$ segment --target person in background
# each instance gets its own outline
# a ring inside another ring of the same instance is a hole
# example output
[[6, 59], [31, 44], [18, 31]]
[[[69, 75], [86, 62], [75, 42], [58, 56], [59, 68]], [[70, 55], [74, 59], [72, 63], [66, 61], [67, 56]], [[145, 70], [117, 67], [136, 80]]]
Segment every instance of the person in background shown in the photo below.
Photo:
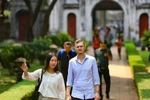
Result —
[[[69, 61], [68, 74], [67, 81], [66, 96], [66, 100], [100, 100], [99, 92], [100, 88], [99, 89], [100, 83], [99, 75], [98, 71], [98, 68], [96, 63], [96, 59], [95, 58], [91, 56], [86, 54], [85, 52], [86, 48], [84, 41], [80, 39], [79, 39], [75, 41], [75, 49], [77, 53], [77, 56], [73, 58]], [[70, 94], [71, 86], [72, 87], [71, 96]]]
[[95, 50], [100, 47], [99, 42], [100, 44], [100, 36], [99, 29], [96, 27], [95, 26], [93, 33], [93, 46], [94, 52], [95, 54]]
[[60, 70], [62, 72], [65, 83], [65, 87], [66, 85], [68, 71], [68, 64], [70, 59], [76, 56], [76, 54], [75, 50], [72, 49], [72, 45], [71, 42], [67, 41], [66, 41], [63, 46], [64, 48], [59, 51], [58, 54], [58, 58]]
[[122, 27], [119, 25], [118, 24], [116, 37], [121, 39], [123, 43], [123, 27]]
[[102, 88], [102, 75], [103, 75], [106, 85], [106, 89], [105, 94], [106, 92], [106, 98], [108, 99], [111, 97], [109, 96], [111, 81], [109, 71], [109, 66], [108, 68], [109, 64], [109, 60], [112, 60], [112, 55], [111, 50], [107, 48], [107, 41], [105, 40], [103, 41], [101, 41], [100, 46], [100, 48], [96, 50], [96, 58], [99, 71], [100, 81], [100, 92], [101, 100], [103, 99]]
[[49, 53], [46, 58], [46, 60], [45, 67], [41, 69], [38, 69], [33, 72], [28, 72], [28, 66], [24, 62], [21, 67], [21, 68], [23, 71], [23, 73], [22, 78], [28, 80], [36, 80], [41, 77], [42, 70], [43, 70], [43, 74], [42, 81], [40, 85], [39, 90], [38, 90], [40, 93], [38, 100], [65, 100], [65, 87], [63, 78], [62, 74], [58, 71], [57, 62], [58, 64], [57, 56], [53, 53]]
[[122, 39], [120, 37], [116, 40], [115, 44], [117, 45], [117, 49], [119, 58], [120, 61], [121, 59], [121, 53], [122, 43]]
[[102, 41], [106, 40], [107, 42], [107, 48], [110, 49], [112, 45], [113, 35], [111, 33], [111, 29], [108, 27], [107, 26], [105, 32], [106, 32], [104, 36], [104, 40]]

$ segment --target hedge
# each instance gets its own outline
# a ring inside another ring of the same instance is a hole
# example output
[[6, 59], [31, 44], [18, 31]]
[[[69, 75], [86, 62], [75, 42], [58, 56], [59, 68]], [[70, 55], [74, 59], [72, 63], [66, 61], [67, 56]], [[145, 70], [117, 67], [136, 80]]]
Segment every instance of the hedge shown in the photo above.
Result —
[[30, 96], [32, 93], [34, 89], [36, 82], [34, 81], [28, 81], [24, 80], [24, 81], [18, 83], [8, 90], [0, 94], [0, 100], [23, 100], [21, 99], [25, 96]]
[[136, 47], [132, 41], [129, 40], [124, 43], [126, 50], [127, 55], [129, 64], [131, 66], [133, 73], [142, 72], [146, 72], [146, 66], [142, 58], [139, 54], [136, 48]]
[[150, 73], [147, 73], [146, 66], [146, 65], [143, 60], [141, 56], [136, 49], [136, 48], [133, 42], [131, 41], [126, 41], [125, 43], [126, 53], [127, 51], [128, 60], [129, 64], [132, 69], [134, 76], [135, 81], [138, 92], [139, 98], [141, 100], [149, 100], [150, 96], [150, 85], [149, 87], [150, 79]]

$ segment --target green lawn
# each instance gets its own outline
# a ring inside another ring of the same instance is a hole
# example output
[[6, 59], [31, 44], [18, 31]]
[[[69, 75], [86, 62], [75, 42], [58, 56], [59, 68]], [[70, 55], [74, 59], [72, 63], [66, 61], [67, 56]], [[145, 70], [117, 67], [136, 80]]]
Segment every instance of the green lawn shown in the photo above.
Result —
[[[135, 74], [136, 82], [139, 94], [140, 100], [149, 100], [150, 96], [150, 85], [149, 87], [150, 79], [150, 73], [148, 72], [149, 73], [146, 72], [144, 73], [137, 73]], [[148, 61], [149, 53], [148, 51], [138, 51], [144, 62], [147, 66], [147, 68], [150, 68], [150, 61]]]
[[[9, 88], [16, 84], [15, 76], [10, 75], [12, 76], [10, 76], [8, 70], [7, 69], [3, 69], [0, 63], [0, 93], [1, 93], [8, 90]], [[30, 63], [31, 68], [29, 68], [29, 71], [33, 71], [39, 68], [40, 68], [44, 67], [40, 65], [38, 60], [35, 60], [31, 65]]]
[[150, 67], [150, 61], [148, 61], [150, 53], [147, 51], [138, 51], [146, 65]]
[[0, 85], [1, 89], [0, 87], [0, 93], [1, 93], [7, 90], [12, 86], [14, 85], [16, 81], [15, 82], [15, 77], [13, 76], [11, 76], [7, 73], [9, 73], [7, 69], [3, 69], [0, 63]]

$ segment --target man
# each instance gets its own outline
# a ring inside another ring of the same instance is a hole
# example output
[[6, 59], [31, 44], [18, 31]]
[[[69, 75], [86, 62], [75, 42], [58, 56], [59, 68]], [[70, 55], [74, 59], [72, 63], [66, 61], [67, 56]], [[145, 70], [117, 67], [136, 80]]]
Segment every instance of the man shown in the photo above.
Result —
[[[66, 100], [100, 100], [99, 92], [100, 88], [99, 89], [100, 81], [98, 72], [98, 68], [96, 63], [96, 59], [93, 57], [86, 54], [85, 53], [86, 46], [85, 45], [84, 41], [80, 39], [79, 39], [75, 41], [75, 49], [77, 53], [77, 56], [73, 58], [69, 61], [68, 73], [67, 82], [66, 96]], [[70, 94], [71, 86], [72, 88], [71, 96]]]
[[64, 48], [59, 51], [58, 54], [58, 60], [60, 65], [60, 69], [62, 73], [64, 78], [65, 86], [66, 86], [67, 77], [68, 71], [68, 64], [70, 59], [76, 56], [76, 54], [75, 50], [72, 49], [72, 45], [71, 42], [67, 41], [64, 43]]
[[109, 60], [112, 60], [112, 54], [110, 50], [110, 49], [107, 48], [107, 44], [106, 40], [102, 41], [101, 40], [100, 47], [100, 48], [96, 50], [96, 54], [97, 64], [99, 69], [100, 81], [100, 92], [101, 100], [103, 98], [102, 91], [102, 75], [103, 75], [106, 85], [106, 92], [105, 90], [106, 94], [106, 98], [109, 99], [110, 85], [110, 77], [108, 65], [109, 65]]
[[106, 32], [104, 36], [104, 40], [102, 41], [106, 40], [107, 42], [107, 48], [110, 49], [112, 45], [112, 41], [114, 37], [113, 36], [111, 32], [111, 29], [108, 27], [107, 26], [105, 32], [106, 30]]

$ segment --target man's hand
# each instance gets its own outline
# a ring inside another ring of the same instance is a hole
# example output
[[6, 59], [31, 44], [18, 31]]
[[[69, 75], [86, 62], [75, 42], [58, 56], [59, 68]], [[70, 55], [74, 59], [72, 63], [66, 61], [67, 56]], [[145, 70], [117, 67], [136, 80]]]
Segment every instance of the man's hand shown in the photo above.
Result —
[[99, 92], [96, 92], [95, 95], [94, 100], [100, 100], [100, 96]]
[[70, 95], [66, 95], [66, 100], [71, 100], [71, 96]]

